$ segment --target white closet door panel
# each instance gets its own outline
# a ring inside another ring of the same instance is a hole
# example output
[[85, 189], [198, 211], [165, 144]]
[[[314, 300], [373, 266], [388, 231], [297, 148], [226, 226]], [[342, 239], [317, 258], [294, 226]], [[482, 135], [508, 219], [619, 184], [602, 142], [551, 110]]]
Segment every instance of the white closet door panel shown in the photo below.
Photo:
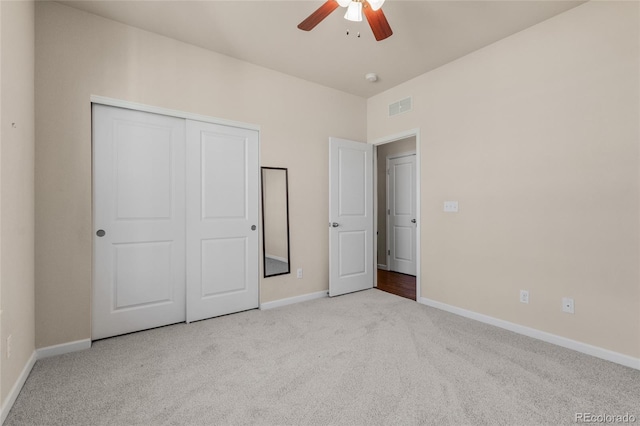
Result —
[[187, 321], [194, 321], [258, 307], [258, 188], [259, 179], [258, 135], [256, 131], [230, 127], [195, 121], [187, 121]]
[[94, 233], [102, 229], [105, 235], [100, 237], [94, 234], [94, 260], [92, 314], [92, 338], [97, 339], [183, 321], [185, 320], [185, 195], [185, 122], [181, 119], [148, 113], [99, 105], [93, 105]]

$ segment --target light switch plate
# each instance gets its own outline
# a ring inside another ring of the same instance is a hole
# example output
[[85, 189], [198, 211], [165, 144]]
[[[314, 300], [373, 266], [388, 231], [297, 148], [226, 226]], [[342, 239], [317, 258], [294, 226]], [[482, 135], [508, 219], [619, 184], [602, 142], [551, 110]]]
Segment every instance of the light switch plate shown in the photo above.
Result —
[[444, 204], [444, 212], [458, 212], [458, 201], [445, 201]]

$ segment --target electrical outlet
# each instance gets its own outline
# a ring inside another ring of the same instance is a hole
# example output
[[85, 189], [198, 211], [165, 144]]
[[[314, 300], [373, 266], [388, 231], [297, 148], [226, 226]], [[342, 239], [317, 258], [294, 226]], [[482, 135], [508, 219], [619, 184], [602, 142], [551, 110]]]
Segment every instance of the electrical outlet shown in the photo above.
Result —
[[6, 352], [7, 358], [10, 358], [12, 353], [12, 335], [9, 335], [6, 340]]
[[562, 311], [568, 313], [574, 314], [574, 300], [571, 298], [562, 298]]
[[297, 277], [298, 279], [302, 279], [303, 277], [303, 270], [302, 268], [298, 268], [297, 271]]
[[526, 290], [520, 290], [520, 302], [523, 303], [528, 304], [529, 302], [529, 292]]

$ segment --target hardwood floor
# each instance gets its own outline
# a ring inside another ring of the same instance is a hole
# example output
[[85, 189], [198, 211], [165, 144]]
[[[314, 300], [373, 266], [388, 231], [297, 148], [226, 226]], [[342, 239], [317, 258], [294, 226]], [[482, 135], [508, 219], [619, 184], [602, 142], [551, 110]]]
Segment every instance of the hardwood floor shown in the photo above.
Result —
[[416, 300], [416, 277], [414, 276], [378, 269], [377, 275], [378, 277], [377, 288], [380, 290], [413, 300]]

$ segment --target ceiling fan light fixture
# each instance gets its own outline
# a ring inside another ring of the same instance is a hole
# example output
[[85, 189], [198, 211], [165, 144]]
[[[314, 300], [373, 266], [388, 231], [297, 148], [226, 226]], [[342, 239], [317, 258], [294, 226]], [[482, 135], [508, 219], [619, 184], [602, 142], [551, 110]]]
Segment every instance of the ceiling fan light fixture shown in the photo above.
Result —
[[352, 0], [337, 0], [338, 4], [342, 7], [348, 7]]
[[372, 10], [376, 11], [381, 8], [385, 1], [386, 0], [368, 0], [369, 4], [370, 5]]
[[348, 6], [347, 11], [344, 18], [350, 21], [358, 22], [362, 22], [362, 3], [357, 1], [352, 1]]
[[348, 4], [346, 13], [344, 18], [351, 21], [361, 22], [364, 14], [377, 42], [392, 36], [393, 32], [381, 8], [384, 0], [370, 0], [376, 5], [377, 11], [373, 8], [368, 0], [326, 0], [322, 5], [298, 25], [299, 30], [309, 31], [314, 28], [341, 5]]

